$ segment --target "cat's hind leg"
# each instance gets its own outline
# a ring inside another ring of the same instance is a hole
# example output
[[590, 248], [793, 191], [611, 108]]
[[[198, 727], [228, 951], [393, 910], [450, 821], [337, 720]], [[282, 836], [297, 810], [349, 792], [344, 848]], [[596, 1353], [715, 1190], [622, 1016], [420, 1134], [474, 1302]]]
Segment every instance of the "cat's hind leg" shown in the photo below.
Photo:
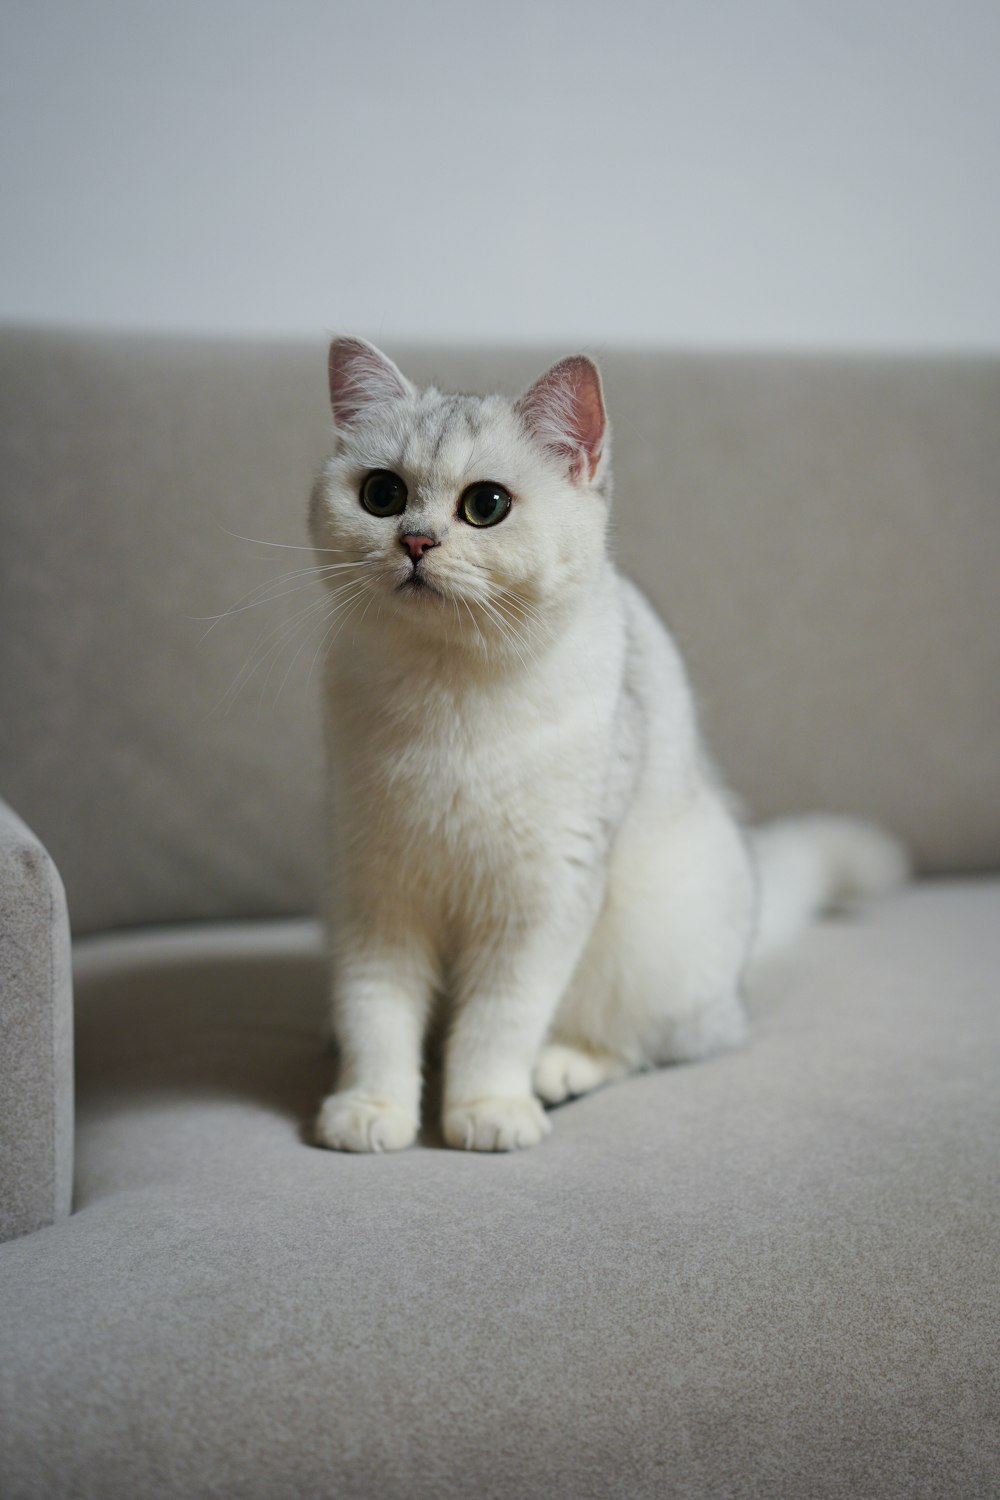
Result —
[[752, 871], [742, 836], [715, 788], [705, 787], [676, 816], [667, 819], [638, 804], [622, 830], [612, 855], [604, 903], [577, 968], [560, 1004], [535, 1069], [535, 1090], [551, 1104], [637, 1070], [704, 1057], [738, 1044], [745, 1037], [746, 1025], [740, 986], [753, 924], [755, 899]]
[[539, 1098], [548, 1105], [556, 1105], [568, 1099], [588, 1093], [608, 1082], [622, 1078], [631, 1070], [624, 1059], [602, 1049], [551, 1041], [541, 1048], [533, 1070], [533, 1088]]

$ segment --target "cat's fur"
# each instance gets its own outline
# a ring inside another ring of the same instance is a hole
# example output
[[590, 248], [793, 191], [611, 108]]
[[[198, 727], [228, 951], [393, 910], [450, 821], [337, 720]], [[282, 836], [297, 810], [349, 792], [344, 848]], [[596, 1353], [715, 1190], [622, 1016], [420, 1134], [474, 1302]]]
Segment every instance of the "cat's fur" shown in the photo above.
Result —
[[[761, 831], [756, 861], [700, 741], [685, 671], [672, 638], [639, 592], [615, 570], [606, 547], [610, 485], [607, 423], [598, 368], [583, 356], [560, 362], [517, 401], [416, 391], [386, 356], [361, 340], [341, 339], [330, 348], [330, 387], [339, 441], [312, 495], [311, 534], [333, 592], [325, 690], [331, 779], [333, 1023], [340, 1056], [337, 1089], [323, 1104], [316, 1130], [323, 1145], [357, 1151], [405, 1148], [418, 1133], [423, 1042], [438, 996], [447, 1006], [442, 1124], [447, 1144], [482, 1151], [534, 1145], [551, 1129], [544, 1107], [638, 1069], [703, 1056], [741, 1041], [747, 1027], [739, 987], [757, 931], [760, 947], [789, 937], [815, 910], [848, 893], [886, 890], [904, 873], [899, 846], [870, 826], [839, 819], [796, 820]], [[459, 518], [458, 500], [471, 481], [499, 481], [514, 497], [507, 519], [482, 530]], [[360, 486], [373, 470], [392, 471], [407, 485], [406, 510], [394, 517], [373, 517], [359, 503]], [[418, 559], [405, 533], [435, 542]]]

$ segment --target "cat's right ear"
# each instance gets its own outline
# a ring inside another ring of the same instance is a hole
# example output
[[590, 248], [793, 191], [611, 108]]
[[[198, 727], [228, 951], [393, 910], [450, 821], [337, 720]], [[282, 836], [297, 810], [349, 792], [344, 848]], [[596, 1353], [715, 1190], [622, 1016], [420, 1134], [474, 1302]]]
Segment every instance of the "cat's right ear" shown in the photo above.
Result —
[[328, 361], [330, 396], [335, 421], [339, 427], [348, 427], [372, 408], [396, 400], [414, 397], [417, 392], [392, 361], [373, 345], [362, 339], [351, 337], [334, 338], [330, 347]]

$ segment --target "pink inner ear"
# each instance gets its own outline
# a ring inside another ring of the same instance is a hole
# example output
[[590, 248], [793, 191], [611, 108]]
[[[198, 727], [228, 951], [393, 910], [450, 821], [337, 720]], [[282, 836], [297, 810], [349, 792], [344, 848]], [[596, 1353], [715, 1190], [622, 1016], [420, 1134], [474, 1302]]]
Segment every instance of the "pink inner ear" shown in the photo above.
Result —
[[331, 402], [336, 422], [342, 426], [350, 426], [368, 407], [411, 395], [411, 389], [393, 362], [372, 345], [357, 338], [339, 338], [330, 345], [328, 364]]
[[593, 479], [604, 445], [607, 422], [599, 371], [595, 363], [586, 356], [578, 355], [560, 361], [542, 376], [521, 399], [517, 408], [533, 433], [547, 448], [563, 457], [574, 480]]

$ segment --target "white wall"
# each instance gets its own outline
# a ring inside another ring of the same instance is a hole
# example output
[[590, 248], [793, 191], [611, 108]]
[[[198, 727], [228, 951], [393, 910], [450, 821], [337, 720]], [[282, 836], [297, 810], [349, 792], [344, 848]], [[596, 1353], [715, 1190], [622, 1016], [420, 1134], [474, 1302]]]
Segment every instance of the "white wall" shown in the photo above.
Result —
[[1000, 4], [982, 0], [424, 0], [5, 0], [0, 45], [1, 318], [90, 324], [308, 332], [345, 328], [376, 337], [502, 338], [594, 344], [620, 340], [716, 344], [1000, 347]]

